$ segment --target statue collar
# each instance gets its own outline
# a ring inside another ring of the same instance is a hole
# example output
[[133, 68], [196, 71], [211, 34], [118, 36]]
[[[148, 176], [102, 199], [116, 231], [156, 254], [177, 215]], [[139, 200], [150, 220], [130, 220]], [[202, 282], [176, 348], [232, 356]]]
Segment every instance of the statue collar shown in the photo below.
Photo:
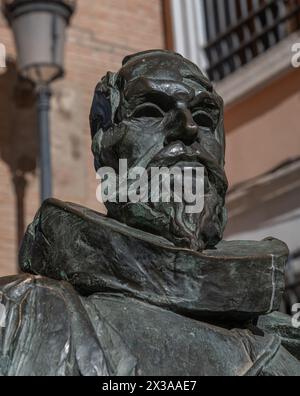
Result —
[[162, 238], [127, 226], [89, 209], [73, 204], [51, 199], [44, 202], [34, 221], [29, 227], [25, 235], [20, 252], [20, 267], [25, 272], [42, 275], [56, 280], [69, 282], [82, 295], [91, 295], [97, 293], [120, 293], [186, 316], [202, 319], [226, 318], [230, 320], [250, 320], [279, 309], [284, 286], [284, 269], [289, 251], [283, 242], [269, 238], [260, 242], [239, 241], [235, 242], [221, 242], [216, 249], [205, 251], [201, 253], [176, 247], [170, 242]]

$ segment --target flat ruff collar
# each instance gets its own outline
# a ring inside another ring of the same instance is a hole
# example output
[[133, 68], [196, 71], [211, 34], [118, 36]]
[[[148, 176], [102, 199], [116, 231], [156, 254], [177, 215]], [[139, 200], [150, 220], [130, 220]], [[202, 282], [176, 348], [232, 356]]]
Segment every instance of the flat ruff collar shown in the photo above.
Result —
[[43, 204], [34, 221], [29, 227], [24, 238], [20, 253], [20, 266], [23, 271], [69, 282], [82, 295], [91, 295], [97, 293], [120, 293], [181, 314], [198, 318], [217, 318], [243, 321], [253, 319], [279, 309], [282, 294], [284, 287], [284, 269], [288, 255], [288, 248], [283, 242], [271, 238], [258, 242], [242, 241], [222, 242], [213, 250], [208, 250], [201, 253], [176, 247], [170, 242], [162, 238], [127, 226], [89, 209], [73, 204], [50, 199]]

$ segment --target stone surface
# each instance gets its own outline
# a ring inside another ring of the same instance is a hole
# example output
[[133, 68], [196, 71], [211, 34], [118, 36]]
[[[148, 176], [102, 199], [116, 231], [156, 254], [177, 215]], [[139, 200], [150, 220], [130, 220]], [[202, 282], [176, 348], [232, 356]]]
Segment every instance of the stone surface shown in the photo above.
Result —
[[287, 246], [278, 240], [270, 239], [260, 242], [223, 242], [214, 250], [205, 251], [201, 253], [175, 247], [167, 240], [129, 227], [95, 212], [74, 204], [65, 203], [55, 200], [49, 200], [44, 203], [40, 212], [26, 234], [20, 254], [20, 263], [23, 271], [69, 282], [81, 293], [88, 295], [98, 292], [116, 291], [189, 316], [226, 318], [245, 320], [254, 318], [278, 309], [284, 285], [284, 267], [288, 253]]

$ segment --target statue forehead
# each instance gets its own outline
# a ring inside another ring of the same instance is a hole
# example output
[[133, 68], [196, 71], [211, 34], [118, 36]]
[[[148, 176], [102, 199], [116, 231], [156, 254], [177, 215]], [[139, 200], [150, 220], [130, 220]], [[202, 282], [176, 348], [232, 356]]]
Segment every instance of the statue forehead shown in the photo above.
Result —
[[182, 57], [176, 54], [170, 53], [157, 53], [153, 54], [149, 54], [142, 56], [138, 56], [124, 65], [119, 72], [119, 74], [126, 82], [130, 82], [140, 77], [156, 80], [183, 82], [189, 80], [210, 91], [212, 91], [212, 86], [208, 79], [206, 78], [198, 67]]

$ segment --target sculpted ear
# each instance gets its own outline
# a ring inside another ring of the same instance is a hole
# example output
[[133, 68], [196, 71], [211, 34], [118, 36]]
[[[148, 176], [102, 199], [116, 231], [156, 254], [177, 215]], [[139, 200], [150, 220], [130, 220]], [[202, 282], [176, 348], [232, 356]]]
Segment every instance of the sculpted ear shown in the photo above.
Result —
[[120, 101], [120, 95], [119, 90], [117, 86], [117, 81], [118, 75], [114, 73], [109, 72], [96, 87], [90, 113], [90, 126], [92, 138], [93, 138], [101, 128], [104, 132], [112, 126], [116, 111], [119, 105]]

